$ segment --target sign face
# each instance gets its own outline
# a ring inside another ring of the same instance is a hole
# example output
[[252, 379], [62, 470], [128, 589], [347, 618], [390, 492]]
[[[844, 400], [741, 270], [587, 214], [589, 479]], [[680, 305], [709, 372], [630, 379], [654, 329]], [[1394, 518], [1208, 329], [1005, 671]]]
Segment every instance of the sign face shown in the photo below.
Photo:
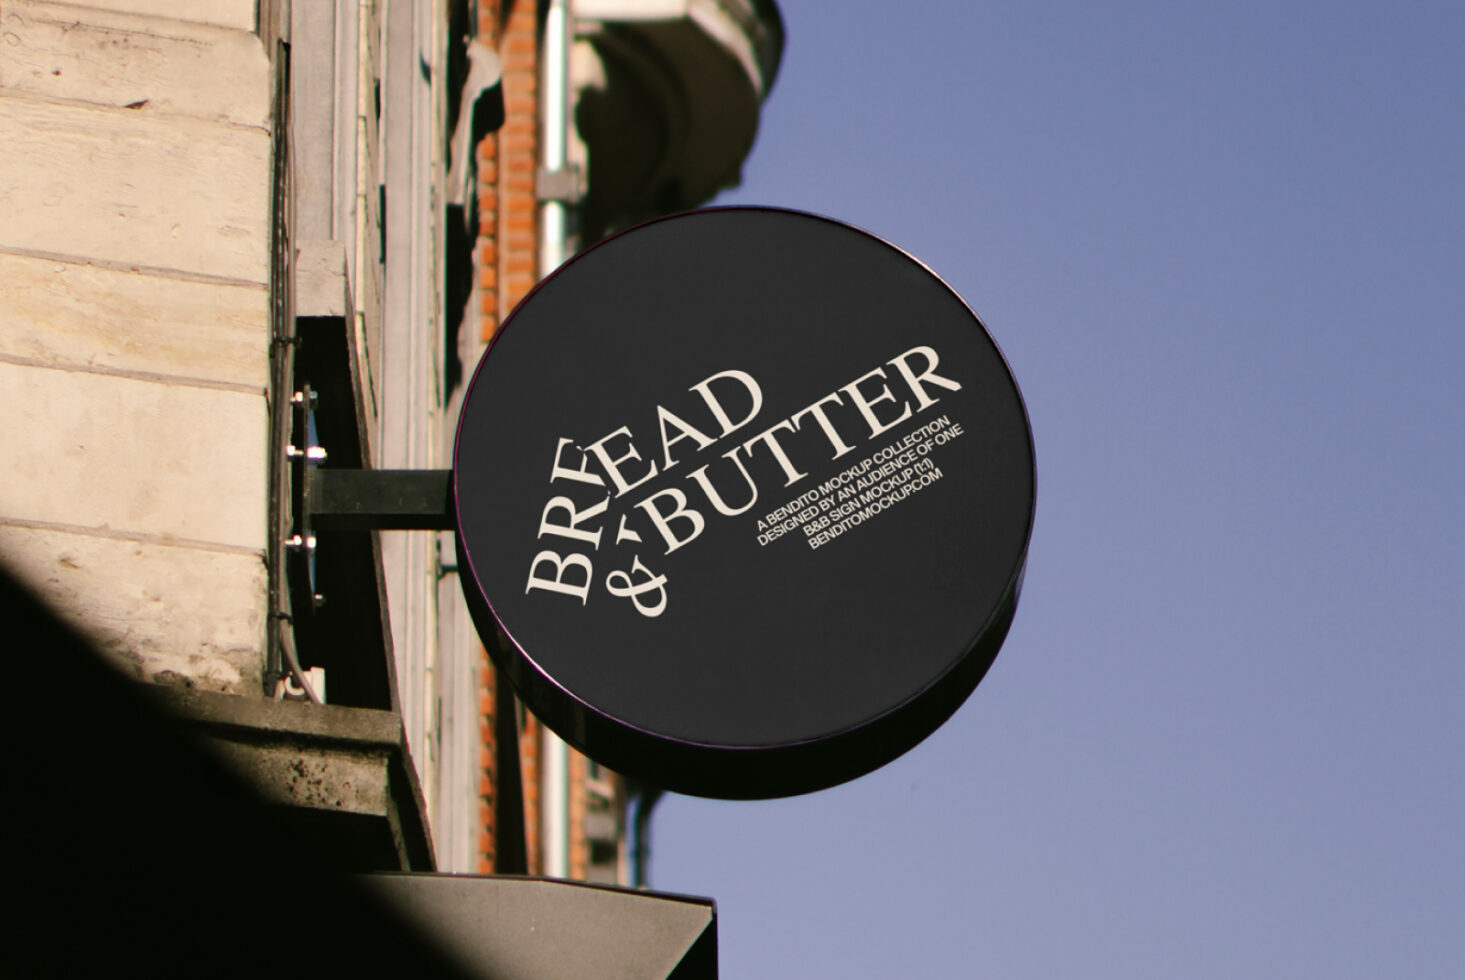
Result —
[[612, 768], [671, 790], [726, 799], [783, 796], [823, 788], [866, 773], [904, 752], [936, 729], [969, 695], [994, 659], [1015, 611], [1033, 519], [1035, 476], [1030, 428], [1014, 378], [984, 327], [959, 296], [920, 263], [886, 242], [835, 221], [793, 211], [736, 207], [692, 212], [643, 225], [588, 249], [544, 281], [507, 320], [480, 364], [464, 399], [454, 465], [460, 575], [478, 630], [505, 638], [496, 654], [529, 708], [569, 743]]

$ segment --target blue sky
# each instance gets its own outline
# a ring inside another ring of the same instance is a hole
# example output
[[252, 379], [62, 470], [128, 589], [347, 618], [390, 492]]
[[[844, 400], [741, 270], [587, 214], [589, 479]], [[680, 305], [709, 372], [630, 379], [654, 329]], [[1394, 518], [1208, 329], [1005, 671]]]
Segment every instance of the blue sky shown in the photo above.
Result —
[[734, 804], [669, 796], [654, 817], [652, 886], [718, 898], [723, 977], [758, 977], [1458, 977], [1465, 969], [1465, 338], [1465, 5], [1441, 3], [893, 3], [783, 1], [789, 44], [742, 187], [719, 201], [797, 207], [850, 221], [918, 255], [968, 300], [1001, 345], [1025, 394], [1037, 445], [1040, 499], [1024, 594], [1010, 638], [987, 679], [951, 722], [901, 760], [852, 784], [794, 800]]

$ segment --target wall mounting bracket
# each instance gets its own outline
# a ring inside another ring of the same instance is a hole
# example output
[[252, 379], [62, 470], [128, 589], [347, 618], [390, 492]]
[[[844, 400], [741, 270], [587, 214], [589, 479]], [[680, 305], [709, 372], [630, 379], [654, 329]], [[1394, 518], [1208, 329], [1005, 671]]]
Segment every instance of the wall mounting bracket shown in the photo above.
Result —
[[316, 530], [453, 530], [452, 470], [391, 470], [322, 468], [308, 470], [306, 495], [310, 526]]

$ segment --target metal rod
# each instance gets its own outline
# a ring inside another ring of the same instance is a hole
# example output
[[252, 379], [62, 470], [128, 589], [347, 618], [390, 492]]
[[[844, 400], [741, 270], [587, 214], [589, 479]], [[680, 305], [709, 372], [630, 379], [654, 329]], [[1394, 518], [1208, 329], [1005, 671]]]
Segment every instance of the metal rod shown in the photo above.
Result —
[[452, 491], [452, 470], [379, 470], [319, 469], [311, 471], [308, 496], [311, 525], [316, 530], [451, 530], [455, 527]]
[[[542, 54], [542, 169], [551, 173], [563, 170], [567, 159], [569, 91], [568, 63], [571, 38], [571, 22], [568, 0], [550, 0], [546, 13]], [[545, 727], [541, 747], [543, 758], [543, 790], [541, 812], [541, 833], [544, 874], [553, 877], [569, 877], [569, 765], [568, 746]], [[564, 262], [568, 230], [566, 204], [559, 199], [542, 202], [540, 214], [540, 276], [548, 276]]]

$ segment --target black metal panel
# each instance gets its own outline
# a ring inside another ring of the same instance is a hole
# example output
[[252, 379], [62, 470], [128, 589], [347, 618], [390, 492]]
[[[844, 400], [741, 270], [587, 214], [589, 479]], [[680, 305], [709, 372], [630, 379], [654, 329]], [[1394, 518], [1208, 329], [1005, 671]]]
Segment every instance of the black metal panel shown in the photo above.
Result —
[[[396, 706], [396, 684], [378, 536], [365, 530], [321, 530], [313, 550], [313, 590], [322, 600], [295, 610], [296, 630], [303, 666], [320, 666], [327, 670], [329, 699], [333, 704], [390, 709]], [[299, 338], [295, 376], [300, 384], [308, 384], [319, 394], [314, 417], [317, 441], [329, 451], [323, 469], [310, 471], [314, 479], [337, 468], [358, 470], [366, 464], [366, 435], [359, 408], [363, 403], [362, 381], [354, 371], [352, 324], [343, 316], [298, 317]]]

